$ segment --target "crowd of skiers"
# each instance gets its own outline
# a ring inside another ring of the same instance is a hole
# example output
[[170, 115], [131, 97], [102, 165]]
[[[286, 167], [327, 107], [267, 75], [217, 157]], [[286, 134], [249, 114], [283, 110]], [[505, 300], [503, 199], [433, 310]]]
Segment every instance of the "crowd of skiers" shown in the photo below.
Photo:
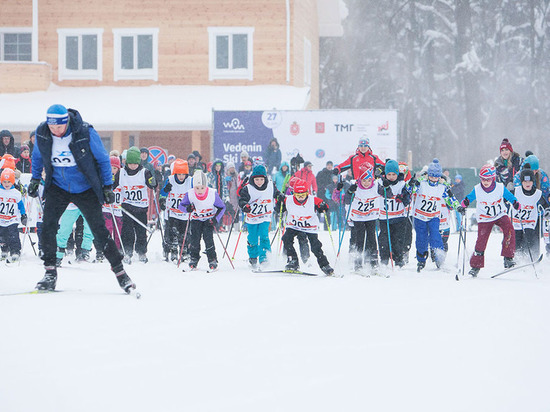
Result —
[[[131, 264], [135, 254], [140, 262], [146, 263], [152, 212], [155, 219], [154, 226], [161, 231], [165, 260], [176, 262], [185, 261], [189, 271], [196, 269], [201, 256], [201, 238], [204, 243], [209, 270], [216, 270], [219, 262], [213, 235], [219, 231], [246, 230], [249, 264], [256, 271], [268, 266], [271, 252], [270, 230], [279, 235], [287, 270], [296, 271], [313, 253], [322, 271], [328, 275], [334, 274], [318, 237], [320, 227], [338, 234], [338, 251], [342, 247], [343, 233], [350, 229], [351, 270], [363, 274], [377, 273], [381, 264], [401, 267], [408, 263], [414, 228], [417, 266], [419, 273], [430, 258], [439, 269], [445, 260], [452, 216], [456, 216], [457, 227], [464, 230], [466, 208], [475, 200], [478, 234], [470, 265], [470, 274], [475, 277], [483, 266], [487, 241], [495, 224], [503, 231], [502, 253], [505, 268], [514, 266], [516, 251], [525, 259], [539, 256], [541, 232], [548, 245], [548, 232], [550, 184], [535, 155], [528, 152], [523, 159], [506, 138], [502, 141], [499, 156], [493, 164], [484, 165], [479, 172], [480, 183], [466, 195], [461, 175], [447, 176], [437, 158], [419, 173], [411, 174], [407, 164], [393, 159], [382, 160], [372, 152], [368, 137], [361, 137], [355, 153], [341, 164], [326, 163], [326, 167], [315, 176], [312, 163], [297, 155], [288, 162], [282, 160], [277, 140], [272, 139], [262, 158], [253, 159], [242, 151], [239, 164], [217, 160], [206, 164], [197, 150], [182, 159], [170, 156], [166, 164], [148, 163], [149, 150], [134, 147], [107, 155], [95, 130], [84, 122], [77, 111], [56, 104], [48, 109], [47, 120], [38, 127], [31, 140], [16, 150], [12, 134], [5, 130], [1, 132], [0, 242], [2, 246], [2, 259], [17, 261], [21, 252], [20, 226], [26, 226], [25, 189], [19, 182], [19, 172], [33, 173], [27, 194], [38, 199], [38, 219], [39, 249], [46, 268], [46, 276], [36, 287], [50, 290], [56, 287], [57, 270], [74, 242], [78, 245], [77, 260], [90, 261], [92, 245], [96, 250], [96, 260], [109, 260], [120, 284], [127, 292], [135, 288], [121, 264]], [[293, 245], [297, 238], [299, 254]]]

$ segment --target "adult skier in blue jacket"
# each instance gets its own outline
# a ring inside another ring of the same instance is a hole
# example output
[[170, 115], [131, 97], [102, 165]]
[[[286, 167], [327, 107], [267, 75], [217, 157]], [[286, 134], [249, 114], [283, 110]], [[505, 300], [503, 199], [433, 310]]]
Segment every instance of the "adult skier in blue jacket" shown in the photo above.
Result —
[[46, 275], [35, 287], [40, 290], [55, 290], [57, 278], [56, 261], [56, 235], [59, 219], [70, 202], [74, 203], [80, 210], [89, 224], [94, 237], [96, 247], [102, 250], [118, 280], [119, 284], [127, 294], [136, 287], [127, 274], [122, 264], [122, 257], [117, 248], [106, 227], [102, 212], [102, 203], [114, 203], [115, 197], [112, 188], [113, 180], [109, 157], [98, 134], [93, 127], [83, 121], [78, 111], [57, 104], [51, 106], [47, 112], [47, 120], [39, 125], [36, 130], [36, 140], [32, 155], [32, 178], [28, 188], [28, 194], [32, 197], [38, 196], [38, 189], [43, 169], [45, 173], [44, 197], [45, 201], [42, 230], [43, 259]]

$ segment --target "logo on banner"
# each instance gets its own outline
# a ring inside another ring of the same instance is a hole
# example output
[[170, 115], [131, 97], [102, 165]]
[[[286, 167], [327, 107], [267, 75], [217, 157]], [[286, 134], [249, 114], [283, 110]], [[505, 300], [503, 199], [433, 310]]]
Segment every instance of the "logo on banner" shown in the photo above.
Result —
[[325, 151], [322, 149], [318, 149], [315, 153], [316, 157], [319, 158], [324, 158], [325, 156]]
[[379, 126], [378, 127], [378, 132], [387, 131], [389, 130], [389, 121], [386, 121], [386, 123]]
[[277, 127], [281, 124], [282, 120], [282, 116], [279, 112], [271, 111], [267, 112], [267, 111], [262, 113], [262, 122], [264, 126], [268, 128], [273, 129]]
[[162, 148], [156, 146], [152, 146], [148, 148], [149, 152], [149, 159], [148, 157], [149, 162], [153, 164], [157, 161], [161, 164], [163, 165], [163, 164], [167, 163], [167, 158], [168, 156], [166, 151]]
[[290, 133], [294, 136], [298, 135], [300, 132], [300, 127], [296, 121], [294, 121], [290, 126]]
[[354, 124], [334, 124], [336, 132], [352, 132]]
[[315, 133], [325, 133], [325, 123], [323, 122], [316, 122], [315, 125]]
[[234, 118], [229, 122], [222, 122], [222, 124], [224, 128], [224, 132], [229, 133], [244, 133], [245, 131], [245, 127], [240, 121], [238, 118]]

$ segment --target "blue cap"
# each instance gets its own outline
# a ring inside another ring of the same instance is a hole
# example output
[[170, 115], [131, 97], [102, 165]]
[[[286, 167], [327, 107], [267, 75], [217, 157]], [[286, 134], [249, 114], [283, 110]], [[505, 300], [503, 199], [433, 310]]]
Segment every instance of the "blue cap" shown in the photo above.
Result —
[[434, 158], [431, 164], [429, 165], [427, 173], [428, 173], [428, 176], [437, 177], [441, 177], [442, 175], [442, 168], [437, 158]]
[[397, 161], [393, 160], [388, 160], [386, 163], [385, 168], [385, 172], [386, 176], [388, 173], [394, 173], [398, 175], [400, 173], [399, 169], [399, 165]]
[[458, 173], [455, 177], [455, 180], [459, 180], [462, 181], [463, 179], [463, 177], [459, 174]]
[[534, 171], [538, 170], [539, 168], [539, 160], [536, 156], [532, 154], [525, 158], [524, 163], [525, 164], [530, 164], [531, 169]]
[[251, 178], [258, 177], [267, 177], [267, 171], [264, 165], [259, 164], [255, 166], [254, 167], [251, 176]]
[[358, 147], [369, 147], [370, 143], [370, 140], [365, 136], [364, 136], [359, 140], [358, 145]]
[[69, 117], [67, 109], [62, 105], [58, 104], [54, 104], [48, 108], [47, 113], [47, 125], [56, 125], [67, 124]]

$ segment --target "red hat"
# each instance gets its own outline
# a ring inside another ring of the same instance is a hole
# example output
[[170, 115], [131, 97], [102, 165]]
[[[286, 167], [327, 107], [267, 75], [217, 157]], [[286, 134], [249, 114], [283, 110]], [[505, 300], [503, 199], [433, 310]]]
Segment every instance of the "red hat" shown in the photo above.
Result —
[[0, 177], [0, 181], [9, 181], [13, 184], [15, 184], [15, 174], [13, 170], [11, 169], [4, 169]]
[[299, 194], [306, 193], [308, 192], [307, 187], [307, 185], [305, 181], [301, 179], [298, 179], [294, 185], [294, 194]]
[[173, 167], [172, 174], [189, 174], [189, 171], [188, 162], [182, 159], [176, 159], [173, 163]]
[[485, 180], [492, 179], [496, 179], [496, 170], [494, 166], [488, 165], [484, 165], [481, 169], [479, 175], [481, 179], [487, 179]]
[[121, 163], [119, 157], [115, 156], [111, 156], [110, 159], [110, 163], [112, 167], [117, 167], [119, 170], [121, 167]]
[[15, 161], [14, 157], [10, 154], [4, 154], [4, 155], [0, 160], [0, 168], [7, 169], [15, 170]]
[[503, 149], [507, 149], [511, 152], [513, 152], [513, 149], [511, 144], [507, 138], [504, 138], [501, 143], [500, 148], [501, 151]]

